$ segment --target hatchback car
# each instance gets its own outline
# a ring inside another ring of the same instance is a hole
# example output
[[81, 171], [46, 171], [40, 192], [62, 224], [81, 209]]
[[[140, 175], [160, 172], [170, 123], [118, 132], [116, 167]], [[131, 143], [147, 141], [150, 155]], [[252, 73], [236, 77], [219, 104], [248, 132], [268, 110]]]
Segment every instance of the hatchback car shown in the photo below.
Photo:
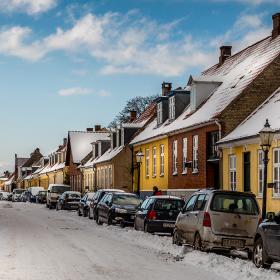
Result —
[[81, 194], [80, 192], [70, 191], [66, 191], [58, 198], [56, 206], [56, 210], [74, 210], [78, 209], [80, 200], [81, 198]]
[[98, 204], [104, 196], [106, 194], [110, 192], [110, 193], [117, 192], [124, 192], [123, 190], [115, 189], [100, 189], [95, 193], [91, 202], [90, 201], [88, 217], [91, 219], [97, 220], [96, 219], [96, 209]]
[[78, 216], [82, 216], [87, 217], [89, 214], [89, 206], [93, 199], [93, 197], [95, 193], [93, 192], [88, 192], [80, 199], [77, 210]]
[[43, 190], [45, 191], [39, 191], [37, 195], [36, 196], [36, 203], [46, 203], [47, 191]]
[[187, 202], [178, 217], [175, 226], [173, 237], [173, 243], [180, 245], [184, 243], [191, 245], [198, 250], [230, 250], [234, 249], [247, 251], [251, 258], [254, 242], [254, 237], [261, 218], [259, 208], [254, 194], [231, 191], [207, 190], [203, 190], [193, 194]]
[[253, 256], [253, 262], [257, 267], [270, 268], [274, 261], [280, 262], [280, 211], [276, 216], [275, 213], [268, 213], [267, 219], [262, 222], [259, 226], [255, 238]]
[[137, 212], [135, 217], [134, 228], [137, 230], [141, 230], [152, 233], [156, 232], [165, 233], [172, 233], [174, 228], [177, 217], [179, 213], [182, 209], [184, 205], [184, 200], [174, 196], [167, 196], [163, 195], [161, 196], [153, 196], [146, 199], [139, 208]]
[[26, 190], [22, 189], [14, 189], [12, 193], [12, 201], [15, 202], [20, 201], [20, 198], [21, 194]]
[[56, 205], [58, 197], [66, 191], [70, 191], [71, 187], [69, 185], [59, 184], [49, 184], [49, 185], [47, 192], [46, 205], [49, 209], [53, 209], [51, 208], [56, 207]]
[[97, 205], [96, 214], [96, 221], [99, 225], [104, 222], [108, 224], [108, 225], [113, 224], [119, 224], [123, 227], [127, 225], [134, 225], [134, 221], [136, 212], [138, 208], [142, 201], [138, 196], [134, 194], [121, 192], [121, 193], [116, 192], [112, 193], [107, 193]]

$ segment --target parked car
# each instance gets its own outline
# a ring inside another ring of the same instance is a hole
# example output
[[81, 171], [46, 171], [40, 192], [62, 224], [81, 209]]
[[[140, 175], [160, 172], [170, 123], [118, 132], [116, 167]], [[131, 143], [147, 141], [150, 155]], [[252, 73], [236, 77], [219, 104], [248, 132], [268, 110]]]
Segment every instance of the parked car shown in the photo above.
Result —
[[36, 203], [46, 203], [47, 191], [43, 190], [41, 192], [40, 190], [36, 196]]
[[22, 202], [27, 202], [28, 196], [28, 191], [24, 191], [20, 196], [19, 200]]
[[56, 210], [70, 210], [74, 209], [74, 210], [78, 209], [80, 200], [81, 198], [81, 192], [67, 191], [60, 195], [57, 201], [56, 208]]
[[90, 202], [89, 209], [88, 217], [91, 219], [92, 219], [96, 220], [96, 209], [98, 204], [104, 196], [105, 194], [111, 192], [109, 193], [118, 192], [124, 192], [123, 190], [117, 189], [100, 189], [95, 193], [92, 201]]
[[134, 225], [134, 221], [136, 212], [139, 206], [142, 202], [138, 196], [134, 194], [122, 192], [114, 192], [105, 194], [97, 206], [96, 213], [96, 221], [99, 225], [104, 222], [108, 224], [108, 225], [113, 224], [119, 224], [123, 227], [127, 225]]
[[178, 217], [175, 226], [173, 237], [173, 243], [180, 245], [184, 243], [191, 245], [198, 250], [229, 250], [233, 249], [244, 250], [248, 252], [249, 257], [252, 257], [254, 238], [258, 225], [261, 219], [260, 215], [260, 211], [254, 194], [231, 191], [207, 190], [203, 190], [193, 194], [187, 202]]
[[82, 216], [87, 217], [89, 214], [89, 206], [93, 199], [93, 197], [95, 193], [93, 192], [87, 192], [80, 200], [78, 205], [78, 209], [77, 210], [78, 216]]
[[163, 233], [173, 233], [174, 228], [177, 217], [179, 213], [183, 208], [184, 204], [184, 200], [174, 196], [169, 196], [163, 195], [161, 196], [153, 196], [146, 199], [139, 208], [136, 214], [134, 224], [134, 228], [137, 230], [141, 230], [152, 233], [156, 232]]
[[7, 201], [12, 201], [13, 193], [12, 192], [8, 194]]
[[20, 201], [20, 198], [21, 194], [26, 190], [24, 189], [14, 189], [12, 193], [12, 201], [15, 202]]
[[8, 200], [9, 196], [12, 194], [8, 192], [3, 192], [1, 193], [2, 195], [1, 196], [1, 200]]
[[36, 197], [39, 192], [39, 191], [43, 191], [44, 189], [43, 187], [37, 186], [32, 186], [34, 187], [29, 187], [28, 190], [27, 200], [28, 202], [32, 202], [36, 203]]
[[277, 215], [271, 212], [267, 214], [267, 219], [262, 222], [258, 227], [257, 232], [255, 237], [253, 255], [253, 262], [257, 267], [270, 268], [273, 262], [280, 262], [280, 211]]
[[70, 187], [69, 185], [59, 184], [50, 184], [47, 191], [47, 199], [46, 206], [50, 209], [54, 207], [56, 207], [57, 199], [58, 197], [66, 191], [70, 191]]

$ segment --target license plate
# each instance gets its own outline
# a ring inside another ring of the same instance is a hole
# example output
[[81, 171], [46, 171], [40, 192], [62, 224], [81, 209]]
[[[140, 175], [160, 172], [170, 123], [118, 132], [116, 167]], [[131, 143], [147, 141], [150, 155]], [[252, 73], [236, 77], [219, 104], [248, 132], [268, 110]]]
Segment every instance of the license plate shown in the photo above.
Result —
[[244, 247], [244, 240], [230, 239], [222, 239], [224, 240], [222, 242], [223, 246], [229, 247], [242, 248]]
[[163, 227], [168, 228], [173, 228], [176, 226], [174, 224], [168, 223], [163, 223]]

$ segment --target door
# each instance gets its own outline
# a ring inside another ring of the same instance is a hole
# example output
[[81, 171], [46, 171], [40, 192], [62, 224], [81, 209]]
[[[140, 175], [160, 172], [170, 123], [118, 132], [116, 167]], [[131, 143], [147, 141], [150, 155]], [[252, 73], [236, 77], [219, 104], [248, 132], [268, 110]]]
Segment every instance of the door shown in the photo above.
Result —
[[247, 152], [243, 153], [243, 180], [244, 192], [249, 192], [251, 191], [250, 178], [250, 152]]

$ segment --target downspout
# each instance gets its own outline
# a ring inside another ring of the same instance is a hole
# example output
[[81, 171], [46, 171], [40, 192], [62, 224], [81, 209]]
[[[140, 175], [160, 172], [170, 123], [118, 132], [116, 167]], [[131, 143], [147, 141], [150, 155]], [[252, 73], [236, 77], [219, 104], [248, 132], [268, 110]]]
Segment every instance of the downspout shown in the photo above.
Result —
[[[223, 175], [222, 177], [223, 171], [223, 157], [220, 156], [220, 148], [219, 150], [219, 179], [220, 189], [223, 189]], [[222, 127], [220, 121], [218, 119], [214, 119], [215, 123], [218, 127], [219, 131], [219, 140], [221, 140], [222, 136]]]
[[132, 192], [134, 192], [134, 164], [133, 149], [133, 145], [129, 145], [129, 147], [131, 151], [131, 180], [132, 188]]

